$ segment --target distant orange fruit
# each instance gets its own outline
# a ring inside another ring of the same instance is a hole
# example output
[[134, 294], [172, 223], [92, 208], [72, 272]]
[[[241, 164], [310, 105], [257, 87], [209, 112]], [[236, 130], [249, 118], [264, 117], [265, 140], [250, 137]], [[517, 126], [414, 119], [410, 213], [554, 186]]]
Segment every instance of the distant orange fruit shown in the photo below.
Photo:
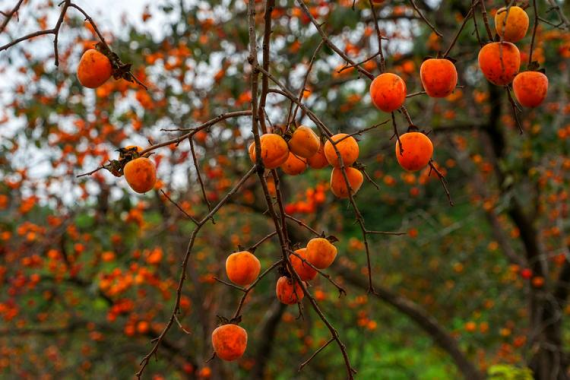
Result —
[[109, 58], [100, 52], [94, 49], [89, 49], [82, 56], [77, 69], [77, 76], [80, 83], [85, 87], [92, 88], [96, 88], [100, 86], [104, 83], [111, 77], [113, 69]]
[[324, 147], [324, 153], [329, 164], [335, 167], [339, 167], [340, 165], [337, 152], [336, 153], [335, 146], [338, 151], [342, 159], [345, 166], [350, 166], [358, 159], [359, 153], [359, 147], [357, 141], [351, 136], [344, 133], [340, 133], [333, 136], [329, 139], [336, 143], [334, 146], [331, 141], [327, 140]]
[[260, 272], [261, 267], [260, 262], [255, 255], [247, 251], [243, 251], [239, 252], [236, 252], [229, 255], [226, 261], [226, 273], [229, 279], [234, 283], [241, 286], [246, 286], [252, 284], [257, 278]]
[[[409, 132], [400, 136], [398, 141], [396, 141], [396, 146], [395, 151], [398, 162], [406, 171], [417, 171], [428, 165], [433, 155], [433, 145], [430, 139], [424, 134], [420, 132]], [[400, 146], [400, 140], [403, 148], [403, 154], [401, 151]]]
[[402, 107], [406, 99], [407, 91], [406, 85], [402, 78], [395, 74], [391, 73], [385, 73], [376, 77], [372, 82], [370, 86], [370, 94], [374, 105], [379, 109], [385, 112], [392, 112]]
[[212, 345], [217, 356], [224, 361], [234, 361], [243, 356], [247, 346], [247, 338], [248, 338], [246, 330], [241, 327], [234, 324], [226, 324], [215, 329], [212, 333]]
[[[265, 134], [260, 137], [262, 162], [267, 169], [275, 169], [284, 163], [287, 159], [289, 155], [289, 148], [286, 141], [280, 136], [276, 134]], [[256, 164], [255, 141], [249, 147], [249, 155], [252, 162]]]
[[540, 105], [545, 100], [547, 93], [549, 83], [548, 78], [545, 74], [535, 71], [527, 71], [518, 74], [513, 81], [513, 89], [516, 98], [521, 105], [532, 108]]
[[140, 157], [128, 162], [125, 166], [123, 170], [126, 179], [130, 187], [137, 193], [144, 193], [150, 191], [154, 186], [156, 182], [156, 167], [153, 161], [145, 157]]

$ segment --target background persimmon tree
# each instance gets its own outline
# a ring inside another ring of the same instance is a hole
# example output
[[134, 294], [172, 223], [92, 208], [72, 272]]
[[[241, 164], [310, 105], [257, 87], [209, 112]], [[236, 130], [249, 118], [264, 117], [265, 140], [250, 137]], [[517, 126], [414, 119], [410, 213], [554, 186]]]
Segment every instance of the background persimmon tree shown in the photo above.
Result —
[[[329, 377], [392, 378], [424, 376], [428, 378], [482, 378], [487, 374], [508, 373], [545, 379], [568, 378], [567, 303], [570, 268], [567, 233], [570, 118], [568, 105], [570, 42], [567, 2], [543, 1], [524, 2], [532, 27], [519, 43], [522, 72], [535, 60], [546, 70], [550, 83], [547, 99], [539, 108], [519, 110], [509, 90], [490, 84], [480, 72], [476, 56], [483, 45], [496, 39], [492, 16], [502, 6], [514, 6], [514, 1], [411, 1], [355, 2], [255, 1], [167, 2], [147, 7], [139, 22], [114, 31], [85, 10], [81, 1], [15, 1], [0, 8], [0, 68], [2, 75], [0, 222], [1, 339], [0, 366], [3, 375], [35, 378], [45, 374], [124, 377], [253, 378]], [[250, 160], [246, 148], [262, 134], [305, 124], [325, 138], [342, 131], [359, 139], [360, 153], [356, 166], [366, 178], [359, 192], [345, 201], [335, 198], [329, 188], [330, 166], [293, 177]], [[323, 233], [338, 238], [336, 262], [303, 288], [304, 298], [298, 307], [282, 305], [274, 295], [277, 278], [291, 270], [292, 251]], [[155, 190], [140, 196], [102, 167], [127, 145], [142, 145], [159, 169]], [[460, 86], [445, 99], [432, 99], [423, 93], [418, 70], [424, 58], [439, 53], [455, 59]], [[435, 147], [434, 162], [418, 173], [403, 172], [396, 159], [395, 140], [411, 126], [427, 131]], [[219, 323], [219, 316], [238, 323], [250, 333], [246, 354], [234, 365], [213, 358], [210, 336]], [[383, 71], [399, 74], [409, 88], [405, 107], [391, 114], [375, 109], [367, 92], [372, 79]], [[93, 91], [80, 86], [75, 73], [81, 54], [96, 44], [112, 56], [115, 77]], [[251, 288], [228, 287], [224, 262], [232, 252], [249, 247], [261, 261], [262, 278]], [[159, 15], [166, 15], [160, 38], [147, 32], [143, 25]]]

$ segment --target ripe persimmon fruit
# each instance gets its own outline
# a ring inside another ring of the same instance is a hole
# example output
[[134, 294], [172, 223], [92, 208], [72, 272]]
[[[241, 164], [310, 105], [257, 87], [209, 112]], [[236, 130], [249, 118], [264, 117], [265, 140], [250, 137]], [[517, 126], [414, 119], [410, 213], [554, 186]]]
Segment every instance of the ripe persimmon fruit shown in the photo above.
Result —
[[318, 152], [320, 145], [320, 141], [318, 137], [312, 129], [306, 126], [299, 126], [293, 133], [291, 138], [288, 143], [290, 151], [296, 155], [303, 158], [310, 158]]
[[324, 238], [313, 238], [308, 242], [306, 250], [307, 260], [308, 261], [317, 268], [321, 269], [325, 269], [329, 267], [334, 261], [337, 255], [337, 248], [328, 240]]
[[301, 157], [297, 157], [294, 153], [289, 153], [287, 160], [280, 166], [283, 171], [287, 174], [292, 175], [297, 175], [301, 174], [305, 171], [307, 166], [306, 159]]
[[[287, 159], [289, 155], [289, 148], [286, 141], [280, 136], [276, 134], [265, 134], [260, 137], [262, 162], [267, 169], [275, 169], [284, 163]], [[252, 162], [256, 164], [255, 141], [249, 147], [249, 155]]]
[[92, 88], [96, 88], [100, 86], [104, 83], [111, 77], [113, 69], [109, 58], [100, 52], [94, 49], [88, 49], [83, 55], [80, 60], [77, 70], [77, 76], [80, 83], [85, 87]]
[[532, 108], [540, 105], [546, 97], [549, 83], [547, 76], [541, 72], [535, 71], [528, 71], [517, 74], [513, 82], [513, 88], [516, 99], [523, 106]]
[[297, 255], [291, 254], [290, 257], [290, 261], [293, 268], [297, 273], [301, 279], [301, 280], [305, 281], [309, 281], [315, 278], [317, 274], [316, 270], [302, 260], [303, 259], [308, 261], [306, 252], [306, 248], [302, 248], [295, 251]]
[[124, 175], [130, 187], [137, 193], [144, 193], [153, 189], [156, 182], [156, 167], [153, 161], [145, 157], [139, 157], [128, 162], [123, 168]]
[[[344, 177], [340, 168], [334, 167], [331, 174], [330, 184], [331, 192], [337, 197], [342, 199], [349, 198], [349, 190]], [[351, 167], [347, 167], [343, 170], [345, 170], [352, 193], [353, 196], [358, 192], [363, 182], [363, 176], [361, 172], [357, 169]]]
[[[400, 136], [396, 143], [395, 151], [398, 162], [406, 171], [417, 171], [428, 165], [433, 155], [433, 145], [430, 139], [424, 133], [418, 132], [409, 132]], [[400, 147], [400, 141], [403, 148], [403, 153]]]
[[372, 82], [370, 86], [370, 93], [373, 104], [379, 109], [385, 112], [392, 112], [402, 107], [406, 99], [407, 91], [406, 85], [402, 78], [395, 74], [391, 73], [385, 73], [376, 77]]
[[422, 84], [428, 96], [436, 98], [442, 98], [451, 94], [454, 90], [457, 84], [458, 76], [456, 68], [452, 61], [445, 59], [440, 59], [432, 58], [424, 61], [420, 68], [420, 76]]
[[278, 279], [276, 286], [276, 295], [280, 302], [284, 304], [290, 305], [298, 303], [304, 298], [303, 290], [299, 283], [293, 279], [289, 278], [285, 276], [283, 276]]
[[234, 283], [241, 286], [247, 286], [253, 283], [259, 275], [261, 267], [260, 262], [255, 255], [247, 251], [239, 251], [241, 252], [236, 252], [229, 255], [226, 261], [226, 273], [229, 279]]
[[[326, 141], [324, 148], [324, 153], [329, 164], [335, 167], [339, 167], [340, 163], [335, 148], [336, 147], [342, 159], [345, 166], [350, 166], [358, 159], [359, 153], [359, 147], [357, 141], [351, 136], [344, 133], [333, 135], [329, 140]], [[337, 144], [333, 145], [330, 140], [331, 140]]]
[[493, 42], [484, 46], [480, 51], [478, 57], [479, 67], [486, 78], [495, 85], [504, 86], [512, 82], [519, 71], [520, 67], [520, 53], [518, 48], [513, 44], [509, 42]]
[[318, 150], [316, 154], [311, 157], [308, 158], [307, 161], [310, 167], [314, 169], [320, 169], [325, 167], [328, 165], [328, 161], [325, 155], [324, 150], [324, 143], [321, 142]]
[[507, 13], [507, 8], [503, 7], [498, 10], [495, 16], [495, 28], [498, 35], [502, 37], [504, 41], [515, 43], [523, 39], [525, 36], [529, 27], [529, 18], [526, 12], [521, 7], [515, 6], [511, 6]]
[[212, 333], [212, 345], [217, 356], [224, 361], [234, 361], [242, 357], [247, 347], [247, 331], [241, 327], [234, 324], [225, 324], [215, 329]]

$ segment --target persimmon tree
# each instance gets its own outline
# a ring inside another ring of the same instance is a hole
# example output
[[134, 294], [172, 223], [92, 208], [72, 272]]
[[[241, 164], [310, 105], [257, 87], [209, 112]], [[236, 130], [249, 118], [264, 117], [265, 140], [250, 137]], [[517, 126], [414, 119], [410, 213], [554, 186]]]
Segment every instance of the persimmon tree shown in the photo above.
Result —
[[[174, 2], [146, 8], [140, 24], [148, 23], [158, 12], [171, 15], [160, 38], [146, 34], [136, 23], [123, 31], [109, 30], [75, 0], [34, 4], [20, 0], [3, 10], [0, 22], [0, 68], [9, 80], [2, 120], [7, 130], [3, 143], [0, 196], [2, 235], [0, 277], [5, 289], [0, 301], [5, 351], [0, 366], [7, 375], [35, 376], [78, 368], [83, 372], [117, 376], [178, 373], [191, 378], [226, 378], [239, 367], [246, 378], [304, 371], [351, 378], [373, 372], [375, 356], [388, 354], [368, 344], [374, 355], [360, 349], [368, 334], [383, 335], [394, 328], [394, 342], [403, 348], [409, 331], [425, 333], [445, 356], [443, 373], [477, 379], [503, 371], [497, 364], [512, 364], [540, 379], [568, 379], [568, 354], [563, 342], [570, 267], [567, 236], [568, 194], [565, 188], [570, 161], [567, 157], [570, 23], [558, 2], [426, 1], [284, 2], [280, 1]], [[115, 369], [97, 364], [102, 361], [114, 363]], [[68, 356], [62, 346], [81, 354]]]

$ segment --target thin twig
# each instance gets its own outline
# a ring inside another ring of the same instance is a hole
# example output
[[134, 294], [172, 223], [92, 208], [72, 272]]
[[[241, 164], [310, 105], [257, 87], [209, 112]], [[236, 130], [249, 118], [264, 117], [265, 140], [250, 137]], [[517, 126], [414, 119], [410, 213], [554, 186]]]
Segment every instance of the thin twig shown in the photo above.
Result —
[[[203, 198], [207, 205], [209, 211], [211, 211], [212, 206], [207, 196], [199, 165], [195, 150], [195, 148], [192, 135], [188, 139], [190, 144], [191, 152], [196, 173], [198, 181], [200, 185]], [[212, 219], [212, 223], [215, 224], [213, 217]]]
[[480, 0], [474, 2], [471, 7], [468, 13], [465, 17], [459, 29], [455, 35], [447, 50], [445, 52], [443, 56], [444, 58], [448, 57], [448, 56], [452, 49], [455, 45], [457, 41], [459, 36], [463, 30], [466, 24], [470, 18], [473, 14], [475, 6], [479, 3]]
[[330, 338], [327, 342], [316, 351], [304, 362], [299, 366], [298, 371], [301, 372], [304, 367], [308, 364], [309, 364], [311, 360], [315, 357], [325, 348], [332, 342], [334, 341], [334, 338]]
[[447, 185], [447, 181], [442, 173], [438, 170], [436, 166], [434, 165], [433, 160], [430, 160], [429, 164], [430, 168], [430, 172], [429, 172], [428, 176], [431, 175], [431, 171], [433, 170], [439, 178], [441, 182], [448, 199], [450, 206], [454, 206], [453, 202], [451, 198], [451, 195], [448, 189]]
[[198, 224], [198, 222], [194, 217], [189, 214], [179, 205], [169, 197], [165, 191], [161, 189], [161, 193], [179, 210], [188, 218], [194, 222], [196, 224]]
[[538, 28], [539, 20], [538, 10], [537, 7], [536, 0], [533, 0], [534, 20], [533, 29], [530, 47], [528, 65], [530, 67], [533, 58], [534, 46], [536, 34]]
[[385, 72], [386, 68], [385, 59], [383, 54], [382, 39], [381, 33], [379, 27], [378, 21], [375, 8], [372, 0], [368, 0], [370, 5], [376, 32], [378, 41], [378, 53], [380, 56], [380, 62], [379, 66], [380, 72], [381, 74]]
[[410, 0], [410, 2], [413, 7], [419, 15], [422, 20], [430, 27], [435, 34], [441, 38], [443, 38], [443, 36], [427, 19], [420, 10], [416, 4], [414, 0]]
[[13, 16], [18, 12], [20, 7], [24, 1], [25, 0], [19, 0], [18, 2], [12, 10], [6, 13], [2, 12], [3, 16], [5, 17], [4, 21], [0, 25], [0, 34], [2, 33]]

